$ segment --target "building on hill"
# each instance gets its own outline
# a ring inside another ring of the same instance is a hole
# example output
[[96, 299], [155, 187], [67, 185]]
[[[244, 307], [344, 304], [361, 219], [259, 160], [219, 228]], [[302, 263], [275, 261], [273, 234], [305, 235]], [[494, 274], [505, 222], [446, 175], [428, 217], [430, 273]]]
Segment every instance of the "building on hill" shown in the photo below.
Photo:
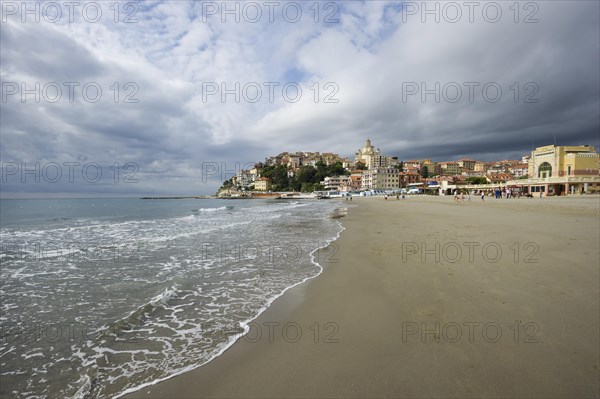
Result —
[[354, 164], [350, 159], [346, 158], [345, 158], [343, 159], [342, 160], [342, 166], [346, 169], [350, 170], [354, 165]]
[[528, 176], [528, 163], [516, 163], [518, 164], [514, 164], [508, 168], [509, 172], [513, 174], [516, 178], [519, 178], [524, 176]]
[[426, 167], [429, 175], [433, 175], [437, 174], [435, 171], [435, 169], [436, 163], [434, 163], [430, 160], [428, 159], [426, 159], [422, 161], [421, 166], [423, 169]]
[[370, 139], [367, 139], [364, 146], [355, 153], [355, 163], [360, 162], [365, 165], [366, 165], [367, 169], [381, 168], [385, 168], [394, 166], [399, 164], [398, 157], [395, 157], [382, 155], [380, 149], [376, 149], [371, 143]]
[[464, 158], [457, 161], [458, 166], [465, 172], [471, 172], [475, 171], [475, 167], [478, 161]]
[[323, 153], [321, 158], [323, 163], [327, 165], [333, 165], [337, 163], [343, 163], [343, 161], [341, 157], [337, 154], [331, 153]]
[[235, 176], [231, 179], [234, 186], [242, 188], [247, 188], [253, 184], [257, 176], [257, 175], [250, 170], [242, 170], [237, 172]]
[[362, 163], [367, 166], [368, 169], [370, 169], [373, 162], [373, 157], [381, 155], [380, 151], [374, 147], [371, 143], [370, 139], [367, 139], [365, 145], [355, 153], [355, 163]]
[[420, 169], [419, 167], [409, 166], [406, 165], [403, 167], [403, 171], [407, 173], [414, 173], [418, 174], [420, 173]]
[[441, 172], [441, 174], [446, 175], [456, 175], [461, 174], [462, 170], [459, 165], [458, 162], [440, 162]]
[[309, 165], [314, 167], [318, 162], [322, 162], [327, 165], [331, 165], [339, 162], [343, 164], [344, 160], [338, 154], [332, 153], [306, 152], [283, 152], [277, 155], [265, 158], [265, 165], [270, 166], [276, 166], [281, 165], [291, 169], [297, 169], [302, 166]]
[[506, 173], [506, 167], [502, 164], [498, 162], [499, 163], [489, 163], [487, 167], [486, 168], [486, 175], [495, 175], [503, 173]]
[[486, 180], [491, 184], [498, 185], [502, 185], [511, 180], [514, 179], [514, 175], [513, 175], [509, 173], [500, 173], [496, 174], [490, 174], [486, 176]]
[[427, 167], [430, 174], [435, 176], [443, 174], [442, 173], [441, 164], [437, 162], [436, 162]]
[[480, 172], [483, 174], [485, 174], [486, 170], [486, 163], [481, 161], [477, 161], [474, 166], [473, 172]]
[[419, 160], [408, 160], [403, 162], [403, 168], [407, 171], [413, 171], [420, 172], [423, 163]]

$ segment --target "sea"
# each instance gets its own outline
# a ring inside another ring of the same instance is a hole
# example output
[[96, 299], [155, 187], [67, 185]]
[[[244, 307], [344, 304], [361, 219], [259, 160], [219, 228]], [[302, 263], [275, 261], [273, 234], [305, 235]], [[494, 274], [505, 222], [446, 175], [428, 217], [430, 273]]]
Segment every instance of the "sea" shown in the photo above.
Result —
[[101, 398], [118, 397], [199, 367], [220, 355], [249, 330], [249, 324], [288, 289], [321, 274], [324, 259], [336, 256], [327, 252], [343, 228], [335, 216], [342, 203], [334, 200], [111, 199], [1, 199], [0, 204], [0, 397], [55, 398]]

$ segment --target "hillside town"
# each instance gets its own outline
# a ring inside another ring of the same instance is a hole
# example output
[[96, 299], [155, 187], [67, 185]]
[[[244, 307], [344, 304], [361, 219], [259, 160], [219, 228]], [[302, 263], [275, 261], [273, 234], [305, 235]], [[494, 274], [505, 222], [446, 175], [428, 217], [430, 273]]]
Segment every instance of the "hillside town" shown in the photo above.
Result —
[[490, 194], [498, 190], [509, 190], [525, 195], [547, 196], [596, 193], [600, 192], [600, 156], [593, 147], [588, 145], [570, 146], [549, 145], [537, 148], [517, 160], [503, 160], [488, 162], [465, 158], [449, 161], [434, 162], [430, 159], [414, 159], [402, 161], [397, 156], [385, 155], [367, 139], [363, 147], [357, 150], [353, 160], [328, 152], [283, 152], [255, 164], [252, 169], [239, 171], [230, 179], [224, 182], [217, 194], [220, 198], [311, 197], [359, 196], [394, 194], [398, 193], [444, 195], [460, 192], [477, 192]]

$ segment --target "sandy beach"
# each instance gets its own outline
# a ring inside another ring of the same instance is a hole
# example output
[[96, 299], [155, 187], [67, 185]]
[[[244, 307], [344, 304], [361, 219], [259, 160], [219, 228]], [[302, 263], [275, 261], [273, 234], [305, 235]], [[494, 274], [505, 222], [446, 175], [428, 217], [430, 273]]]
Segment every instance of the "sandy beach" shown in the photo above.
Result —
[[323, 274], [288, 291], [254, 322], [249, 333], [218, 358], [204, 366], [127, 396], [133, 398], [322, 398], [326, 397], [455, 398], [597, 398], [600, 394], [599, 366], [600, 298], [600, 200], [599, 196], [521, 199], [471, 198], [471, 202], [454, 203], [452, 197], [411, 197], [407, 199], [360, 198], [342, 204], [350, 209], [341, 221], [345, 228], [339, 239], [322, 255]]

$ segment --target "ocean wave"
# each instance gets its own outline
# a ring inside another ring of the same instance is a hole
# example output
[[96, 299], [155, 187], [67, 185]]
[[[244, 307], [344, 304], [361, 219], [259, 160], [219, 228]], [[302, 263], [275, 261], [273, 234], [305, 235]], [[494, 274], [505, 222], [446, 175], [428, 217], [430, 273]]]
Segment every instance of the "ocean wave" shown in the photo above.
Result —
[[[9, 391], [24, 391], [45, 396], [118, 397], [199, 367], [217, 357], [249, 331], [249, 325], [279, 297], [290, 289], [323, 273], [316, 252], [336, 239], [341, 231], [341, 224], [327, 217], [333, 208], [332, 203], [299, 201], [276, 203], [248, 203], [228, 213], [226, 206], [217, 206], [190, 216], [190, 206], [182, 211], [188, 215], [151, 220], [122, 221], [89, 226], [87, 230], [66, 230], [43, 237], [54, 241], [82, 239], [82, 255], [70, 256], [70, 268], [57, 268], [51, 258], [21, 264], [11, 260], [3, 273], [9, 280], [5, 286], [12, 302], [21, 309], [35, 309], [25, 321], [29, 324], [73, 320], [90, 328], [85, 342], [68, 343], [47, 352], [48, 369], [39, 369], [39, 375], [15, 379]], [[122, 257], [93, 261], [94, 249], [109, 243], [116, 240], [125, 251]], [[28, 369], [36, 358], [21, 358], [21, 347], [5, 359], [17, 369]], [[54, 300], [42, 310], [29, 305], [40, 301], [25, 294], [41, 291]], [[11, 307], [8, 321], [16, 318], [15, 307]], [[142, 243], [134, 252], [127, 243]], [[24, 274], [41, 276], [33, 282]], [[6, 252], [3, 260], [16, 254]], [[60, 251], [47, 254], [61, 256]], [[69, 370], [77, 370], [78, 375], [71, 374]]]
[[[128, 388], [116, 395], [115, 399], [120, 398], [128, 394], [135, 392], [193, 370], [203, 366], [218, 357], [233, 345], [241, 338], [245, 336], [250, 330], [250, 323], [257, 319], [263, 313], [280, 297], [289, 290], [314, 278], [318, 277], [324, 270], [323, 266], [319, 263], [315, 254], [320, 250], [325, 248], [338, 239], [342, 231], [345, 229], [339, 221], [333, 219], [338, 227], [338, 230], [334, 236], [326, 239], [324, 243], [318, 246], [311, 251], [309, 255], [311, 263], [319, 268], [317, 272], [304, 278], [300, 281], [290, 284], [274, 295], [267, 299], [266, 304], [259, 309], [254, 316], [239, 323], [240, 331], [230, 336], [227, 343], [223, 344], [215, 354], [202, 363], [185, 367], [173, 372], [169, 375], [150, 381], [144, 383], [140, 385]], [[335, 213], [337, 209], [333, 209], [332, 212]]]
[[221, 206], [223, 207], [204, 208], [192, 209], [192, 212], [196, 213], [201, 212], [212, 212], [226, 210], [231, 210], [235, 207], [231, 206]]
[[138, 326], [144, 323], [157, 308], [164, 308], [168, 306], [170, 301], [179, 297], [177, 285], [170, 288], [165, 288], [164, 292], [154, 297], [146, 303], [140, 306], [131, 313], [123, 318], [116, 321], [105, 327], [102, 336], [115, 336], [124, 330]]

